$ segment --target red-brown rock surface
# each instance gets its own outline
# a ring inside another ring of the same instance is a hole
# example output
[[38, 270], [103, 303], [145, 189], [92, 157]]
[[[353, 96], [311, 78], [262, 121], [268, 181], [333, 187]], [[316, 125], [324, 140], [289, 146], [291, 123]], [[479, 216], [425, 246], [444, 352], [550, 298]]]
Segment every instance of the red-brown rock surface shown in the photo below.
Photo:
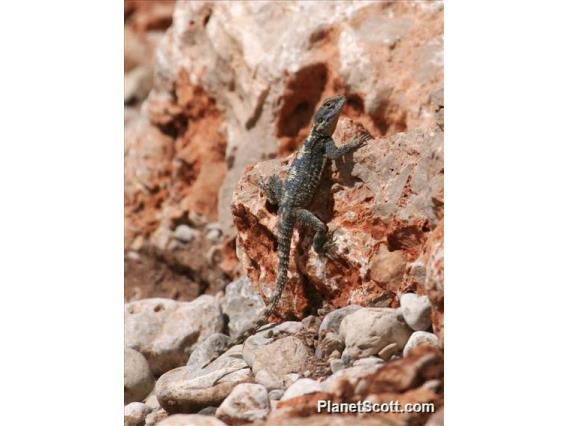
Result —
[[[217, 288], [224, 282], [219, 277], [226, 273], [233, 277], [241, 272], [234, 254], [235, 231], [230, 205], [234, 190], [245, 169], [258, 161], [287, 155], [296, 148], [307, 134], [314, 110], [323, 97], [339, 93], [347, 95], [346, 115], [363, 124], [376, 136], [388, 136], [400, 131], [431, 128], [440, 110], [439, 100], [443, 82], [443, 13], [441, 3], [392, 2], [388, 3], [338, 2], [325, 5], [317, 2], [176, 2], [127, 2], [125, 6], [126, 48], [125, 64], [132, 92], [129, 99], [144, 101], [141, 109], [127, 108], [125, 175], [126, 246], [129, 251], [159, 252], [162, 258], [180, 258], [165, 244], [180, 223], [192, 224], [194, 215], [201, 215], [206, 223], [219, 221], [223, 236], [223, 245], [194, 246], [190, 243], [184, 248], [203, 258], [212, 250], [221, 254], [214, 277], [205, 276], [181, 259], [181, 267], [190, 270], [196, 281]], [[372, 271], [374, 279], [394, 287], [403, 263], [401, 257], [384, 252], [374, 261], [386, 267]], [[147, 73], [136, 69], [153, 66], [152, 90], [146, 99]]]
[[[425, 131], [417, 130], [398, 134], [385, 139], [375, 139], [349, 157], [327, 168], [311, 208], [335, 232], [336, 259], [318, 256], [311, 247], [311, 237], [305, 229], [300, 229], [293, 240], [289, 282], [277, 311], [283, 317], [301, 317], [324, 302], [336, 308], [350, 304], [373, 305], [394, 305], [402, 283], [406, 264], [415, 261], [420, 254], [430, 232], [439, 222], [438, 208], [441, 203], [443, 184], [443, 133], [438, 130]], [[269, 176], [276, 173], [283, 177], [292, 157], [259, 163], [247, 169], [235, 193], [232, 206], [235, 224], [238, 231], [237, 252], [247, 273], [262, 295], [268, 298], [274, 286], [278, 262], [275, 236], [276, 218], [275, 211], [260, 192], [259, 183], [267, 181]], [[335, 134], [336, 144], [346, 143], [362, 130], [350, 119], [341, 119]]]

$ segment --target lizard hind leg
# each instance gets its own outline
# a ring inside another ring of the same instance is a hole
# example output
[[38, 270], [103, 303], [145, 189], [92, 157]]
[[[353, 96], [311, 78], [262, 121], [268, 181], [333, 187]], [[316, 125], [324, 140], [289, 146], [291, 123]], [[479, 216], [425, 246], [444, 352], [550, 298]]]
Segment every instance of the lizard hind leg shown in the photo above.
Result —
[[269, 202], [274, 205], [279, 205], [282, 196], [283, 190], [283, 183], [281, 179], [276, 175], [271, 175], [267, 183], [261, 181], [260, 187], [263, 193], [266, 195]]
[[305, 209], [298, 209], [296, 212], [296, 217], [299, 222], [315, 230], [315, 235], [313, 241], [314, 250], [319, 254], [324, 254], [330, 248], [330, 244], [333, 240], [332, 236], [328, 235], [328, 230], [326, 224], [322, 221], [313, 213]]

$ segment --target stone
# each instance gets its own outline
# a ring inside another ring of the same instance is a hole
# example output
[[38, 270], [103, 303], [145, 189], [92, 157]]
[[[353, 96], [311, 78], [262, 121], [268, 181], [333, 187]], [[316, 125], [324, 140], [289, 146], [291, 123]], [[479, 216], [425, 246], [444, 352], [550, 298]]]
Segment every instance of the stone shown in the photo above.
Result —
[[318, 342], [316, 349], [315, 354], [318, 359], [325, 359], [329, 358], [332, 353], [336, 351], [341, 352], [344, 350], [345, 346], [343, 339], [339, 335], [334, 332], [328, 332], [323, 339]]
[[277, 401], [281, 399], [285, 392], [283, 389], [274, 389], [269, 392], [268, 393], [268, 398], [272, 401]]
[[160, 377], [156, 384], [156, 395], [161, 406], [170, 413], [193, 413], [209, 406], [218, 406], [230, 393], [238, 383], [251, 382], [253, 377], [250, 369], [242, 359], [242, 344], [233, 347], [208, 365], [203, 368], [197, 368], [180, 367], [167, 372]]
[[167, 411], [162, 408], [159, 409], [154, 411], [153, 411], [149, 414], [146, 417], [145, 422], [145, 426], [153, 426], [158, 424], [159, 422], [168, 417], [168, 415]]
[[125, 344], [129, 347], [141, 352], [147, 359], [153, 374], [159, 375], [171, 369], [185, 364], [196, 345], [213, 333], [219, 332], [223, 329], [224, 323], [219, 303], [213, 296], [203, 295], [190, 302], [177, 302], [172, 300], [159, 298], [147, 299], [132, 302], [125, 305]]
[[406, 265], [406, 259], [402, 250], [398, 250], [390, 251], [385, 244], [379, 248], [379, 252], [371, 259], [370, 270], [370, 278], [385, 287], [394, 291], [395, 291], [400, 287]]
[[265, 304], [261, 297], [254, 289], [251, 284], [250, 279], [246, 277], [242, 277], [237, 280], [230, 283], [225, 289], [225, 295], [220, 303], [223, 311], [229, 318], [229, 322], [228, 326], [230, 336], [234, 338], [250, 328], [258, 318], [265, 308]]
[[404, 319], [411, 328], [416, 331], [425, 331], [431, 328], [432, 323], [431, 319], [432, 309], [431, 303], [428, 296], [422, 296], [412, 293], [405, 293], [400, 298], [401, 311]]
[[129, 105], [141, 102], [146, 99], [151, 90], [153, 83], [152, 68], [149, 66], [138, 66], [125, 74], [124, 81], [124, 100], [125, 104]]
[[321, 391], [322, 387], [321, 383], [315, 380], [307, 378], [301, 378], [296, 381], [288, 388], [280, 399], [284, 401], [298, 396]]
[[154, 379], [148, 363], [144, 356], [136, 350], [126, 347], [125, 346], [124, 353], [124, 403], [129, 404], [136, 401], [143, 401], [146, 396], [151, 392], [154, 386]]
[[269, 382], [271, 388], [279, 388], [290, 383], [290, 379], [285, 376], [291, 373], [300, 373], [304, 371], [309, 357], [308, 350], [301, 340], [293, 336], [288, 336], [272, 342], [265, 346], [259, 347], [256, 352], [252, 368], [256, 381], [264, 379], [266, 382], [266, 376], [270, 377], [273, 381]]
[[329, 364], [330, 364], [330, 368], [332, 372], [332, 373], [336, 373], [336, 372], [345, 368], [345, 366], [344, 362], [340, 359], [337, 359], [333, 358], [335, 359], [330, 359]]
[[384, 349], [388, 349], [388, 358], [395, 352], [401, 351], [412, 333], [412, 331], [404, 322], [398, 310], [390, 308], [363, 308], [345, 318], [341, 324], [340, 329], [340, 336], [344, 337], [345, 345], [345, 349], [342, 355], [342, 359], [345, 364], [349, 364], [354, 360], [378, 354]]
[[[439, 200], [443, 185], [443, 134], [439, 131], [425, 131], [413, 130], [380, 140], [370, 140], [365, 146], [353, 153], [352, 160], [338, 163], [331, 167], [331, 173], [322, 175], [319, 191], [309, 209], [317, 215], [330, 218], [326, 223], [335, 238], [334, 258], [319, 256], [313, 249], [310, 239], [295, 233], [292, 240], [288, 282], [274, 316], [303, 318], [312, 307], [309, 294], [315, 290], [331, 308], [340, 308], [350, 304], [385, 306], [395, 305], [398, 294], [404, 291], [403, 264], [417, 258], [428, 236], [428, 232], [438, 221]], [[237, 253], [247, 274], [257, 290], [266, 301], [273, 295], [278, 259], [276, 244], [276, 215], [270, 209], [260, 187], [272, 175], [284, 176], [292, 158], [288, 157], [281, 160], [258, 163], [248, 169], [238, 183], [232, 203], [234, 222], [238, 232]], [[370, 271], [376, 254], [386, 251], [391, 252], [398, 251], [399, 266], [395, 277], [386, 282], [379, 282], [372, 278]], [[364, 129], [343, 116], [338, 122], [335, 141], [340, 145], [363, 133]], [[362, 219], [353, 224], [350, 220], [352, 215]]]
[[360, 379], [376, 372], [381, 368], [379, 364], [373, 365], [366, 365], [350, 367], [339, 370], [334, 373], [322, 382], [322, 391], [332, 393], [332, 394], [339, 393], [343, 382], [347, 382], [354, 386], [355, 386], [359, 379]]
[[221, 354], [225, 352], [229, 345], [230, 341], [229, 337], [220, 333], [214, 333], [198, 344], [191, 354], [186, 365], [189, 371], [193, 371], [199, 369], [201, 369], [206, 366], [212, 361], [218, 358]]
[[382, 365], [384, 364], [384, 360], [378, 357], [372, 356], [371, 357], [363, 358], [357, 360], [353, 362], [353, 366], [357, 366], [376, 365]]
[[305, 329], [311, 331], [318, 331], [321, 324], [321, 320], [315, 316], [313, 315], [309, 315], [301, 321]]
[[270, 404], [266, 388], [262, 385], [250, 383], [243, 383], [236, 386], [229, 395], [218, 408], [215, 415], [221, 419], [231, 423], [236, 422], [250, 422], [259, 421], [265, 419], [270, 410]]
[[196, 238], [199, 233], [198, 231], [185, 224], [180, 224], [182, 225], [177, 226], [174, 233], [175, 238], [181, 242], [188, 243], [192, 241]]
[[302, 322], [287, 321], [275, 326], [269, 325], [265, 326], [257, 333], [246, 340], [243, 347], [243, 358], [251, 368], [254, 363], [255, 357], [259, 349], [273, 342], [277, 338], [298, 333], [302, 330], [303, 326]]
[[151, 408], [140, 402], [132, 402], [124, 407], [124, 426], [144, 426], [145, 420], [146, 415], [151, 412]]
[[422, 344], [426, 344], [437, 347], [439, 343], [438, 337], [434, 334], [429, 332], [421, 331], [415, 331], [410, 337], [404, 348], [403, 352], [403, 356], [407, 356], [410, 351], [417, 346]]
[[348, 306], [335, 310], [327, 314], [322, 321], [319, 330], [319, 336], [322, 337], [331, 332], [335, 333], [339, 333], [340, 324], [346, 316], [351, 314], [362, 308], [360, 305], [348, 305]]
[[195, 414], [176, 414], [167, 417], [158, 424], [158, 426], [228, 426], [224, 422], [214, 417], [210, 416]]

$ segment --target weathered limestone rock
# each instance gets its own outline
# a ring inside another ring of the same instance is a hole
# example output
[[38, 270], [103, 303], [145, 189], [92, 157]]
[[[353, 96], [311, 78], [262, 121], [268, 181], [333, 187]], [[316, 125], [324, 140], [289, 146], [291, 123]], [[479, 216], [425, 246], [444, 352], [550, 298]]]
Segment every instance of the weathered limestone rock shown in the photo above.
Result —
[[432, 323], [431, 318], [431, 314], [432, 308], [430, 300], [427, 296], [420, 296], [413, 293], [407, 293], [400, 296], [401, 311], [405, 321], [414, 331], [424, 331], [429, 329]]
[[[372, 266], [377, 266], [377, 255], [384, 258], [384, 250], [398, 252], [397, 259], [405, 258], [405, 264], [417, 259], [431, 229], [437, 224], [443, 180], [442, 133], [438, 131], [412, 131], [381, 140], [372, 140], [348, 158], [324, 172], [319, 191], [312, 204], [311, 210], [326, 222], [330, 230], [335, 232], [336, 259], [317, 255], [311, 246], [312, 236], [302, 230], [296, 231], [293, 239], [289, 279], [277, 311], [278, 315], [285, 318], [302, 317], [319, 302], [314, 298], [313, 287], [317, 290], [317, 295], [334, 308], [353, 304], [387, 306], [396, 304], [396, 293], [403, 287], [402, 264], [396, 267], [388, 280], [381, 282], [375, 281], [377, 274], [371, 274]], [[234, 219], [238, 231], [237, 253], [257, 290], [268, 300], [273, 292], [278, 264], [275, 231], [277, 218], [273, 209], [261, 193], [259, 185], [275, 173], [284, 178], [285, 170], [291, 161], [290, 157], [282, 161], [272, 160], [249, 167], [238, 185], [232, 204]], [[345, 143], [361, 132], [360, 128], [349, 119], [340, 118], [335, 139], [338, 144]]]
[[433, 346], [438, 346], [438, 341], [439, 343], [438, 337], [434, 334], [429, 332], [421, 331], [415, 331], [410, 337], [407, 342], [404, 348], [403, 352], [403, 356], [407, 356], [413, 348], [421, 344], [427, 344]]
[[150, 413], [151, 409], [143, 403], [139, 402], [132, 402], [124, 407], [124, 426], [144, 426], [145, 420], [146, 415]]
[[142, 401], [152, 390], [154, 386], [154, 378], [147, 361], [142, 354], [135, 350], [127, 347], [124, 348], [124, 402], [127, 404], [137, 401]]
[[220, 419], [225, 420], [230, 423], [237, 422], [251, 422], [263, 420], [268, 414], [270, 410], [270, 405], [267, 391], [265, 387], [259, 384], [247, 383], [243, 383], [236, 386], [231, 393], [223, 402], [216, 411], [215, 415]]
[[233, 347], [204, 368], [191, 369], [186, 366], [177, 368], [162, 375], [156, 383], [156, 395], [161, 406], [170, 413], [194, 413], [206, 407], [219, 405], [230, 393], [237, 384], [252, 381], [252, 374], [245, 361], [242, 360], [242, 344]]
[[252, 326], [262, 312], [265, 307], [265, 303], [259, 295], [254, 289], [250, 281], [247, 277], [243, 277], [227, 285], [225, 289], [225, 295], [221, 303], [223, 313], [229, 317], [229, 330], [230, 336], [235, 337]]
[[[412, 331], [404, 322], [398, 310], [390, 308], [363, 308], [353, 314], [346, 317], [341, 324], [340, 329], [340, 334], [344, 339], [346, 347], [342, 356], [342, 360], [347, 364], [356, 359], [362, 358], [377, 354], [382, 358], [386, 360], [390, 359], [390, 355], [401, 351], [412, 333]], [[388, 354], [383, 354], [385, 350], [388, 350]]]
[[146, 357], [153, 373], [157, 375], [186, 363], [195, 345], [213, 333], [220, 332], [224, 324], [220, 306], [216, 298], [208, 295], [203, 295], [191, 302], [177, 302], [172, 300], [159, 298], [139, 300], [125, 305], [125, 345], [140, 352]]

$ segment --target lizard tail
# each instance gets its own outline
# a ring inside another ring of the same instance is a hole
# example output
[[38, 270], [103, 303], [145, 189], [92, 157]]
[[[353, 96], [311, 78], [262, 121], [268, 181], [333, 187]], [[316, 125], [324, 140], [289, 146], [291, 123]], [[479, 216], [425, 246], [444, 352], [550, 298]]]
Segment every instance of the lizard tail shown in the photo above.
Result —
[[237, 344], [243, 343], [249, 337], [257, 332], [259, 328], [265, 324], [274, 311], [280, 300], [284, 288], [286, 284], [290, 257], [291, 240], [293, 235], [294, 221], [293, 216], [284, 214], [279, 216], [278, 229], [278, 255], [279, 263], [275, 290], [270, 300], [267, 308], [259, 319], [255, 322], [254, 326], [237, 338]]

